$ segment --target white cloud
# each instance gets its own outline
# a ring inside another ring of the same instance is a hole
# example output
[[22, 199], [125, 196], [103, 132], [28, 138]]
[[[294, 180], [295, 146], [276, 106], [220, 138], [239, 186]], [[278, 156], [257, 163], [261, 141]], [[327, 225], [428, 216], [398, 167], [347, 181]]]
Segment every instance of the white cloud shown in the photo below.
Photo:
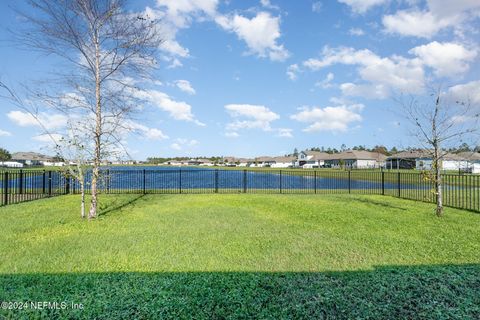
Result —
[[260, 105], [238, 104], [230, 104], [225, 106], [225, 109], [229, 112], [232, 117], [239, 117], [243, 116], [248, 118], [252, 118], [260, 121], [264, 121], [269, 122], [279, 119], [279, 115], [273, 112], [266, 107]]
[[150, 140], [162, 140], [170, 138], [159, 129], [155, 128], [151, 128], [137, 122], [133, 121], [128, 121], [128, 123], [124, 124], [127, 130], [136, 132], [140, 134], [144, 137]]
[[353, 12], [357, 13], [362, 14], [369, 10], [371, 8], [375, 6], [383, 4], [387, 2], [387, 0], [338, 0], [338, 2], [343, 3], [349, 6]]
[[477, 54], [476, 50], [469, 50], [460, 44], [452, 43], [440, 43], [435, 41], [428, 44], [416, 47], [410, 50], [409, 53], [417, 55], [422, 60], [424, 64], [434, 69], [436, 76], [454, 76], [466, 72], [469, 68], [469, 62], [475, 58]]
[[181, 90], [191, 95], [195, 95], [196, 93], [195, 89], [192, 87], [190, 82], [186, 80], [177, 80], [176, 82], [175, 80], [175, 85]]
[[172, 143], [174, 144], [171, 144], [171, 148], [175, 150], [180, 150], [183, 148], [179, 145], [181, 144], [176, 143]]
[[178, 0], [174, 1], [168, 0], [157, 0], [155, 8], [146, 7], [145, 14], [154, 19], [158, 19], [164, 42], [160, 45], [160, 49], [166, 54], [165, 58], [170, 62], [169, 68], [173, 68], [181, 66], [182, 64], [179, 58], [188, 58], [190, 55], [188, 48], [183, 47], [176, 39], [179, 30], [189, 28], [192, 23], [197, 20], [212, 19], [216, 14], [216, 9], [218, 4], [218, 0]]
[[161, 140], [169, 138], [160, 130], [155, 128], [148, 128], [144, 133], [145, 137], [151, 140]]
[[278, 128], [277, 131], [277, 136], [279, 137], [292, 138], [293, 136], [292, 131], [293, 133], [293, 130], [288, 128]]
[[174, 140], [176, 141], [170, 145], [171, 148], [175, 150], [182, 150], [190, 148], [195, 146], [198, 145], [199, 142], [198, 141], [194, 139], [189, 139], [179, 138]]
[[287, 68], [287, 72], [286, 73], [290, 80], [296, 80], [298, 76], [297, 75], [300, 71], [298, 64], [292, 64]]
[[[367, 98], [376, 98], [383, 99], [387, 98], [393, 93], [419, 94], [425, 91], [427, 80], [426, 71], [430, 70], [438, 77], [452, 77], [463, 76], [469, 69], [469, 65], [477, 55], [477, 50], [467, 48], [460, 44], [450, 42], [440, 43], [435, 41], [430, 43], [412, 48], [409, 52], [413, 57], [403, 57], [395, 54], [389, 57], [381, 57], [367, 49], [357, 50], [346, 47], [334, 48], [324, 47], [321, 59], [312, 58], [303, 62], [302, 67], [315, 71], [337, 64], [353, 65], [358, 67], [358, 75], [365, 82], [357, 83], [346, 82], [339, 86], [345, 96], [359, 96]], [[328, 86], [330, 82], [328, 78], [315, 85], [323, 87]]]
[[447, 18], [438, 18], [428, 11], [409, 11], [403, 10], [391, 15], [385, 15], [382, 20], [386, 32], [394, 34], [395, 33], [405, 36], [413, 36], [426, 38], [430, 38], [442, 29], [455, 23], [455, 19]]
[[424, 9], [420, 9], [416, 6], [407, 10], [400, 10], [394, 14], [383, 16], [383, 22], [386, 32], [390, 33], [394, 33], [405, 36], [413, 36], [427, 38], [431, 38], [440, 31], [447, 28], [453, 28], [461, 31], [465, 23], [480, 16], [480, 2], [477, 0], [459, 0], [455, 1], [447, 0], [427, 0], [427, 7]]
[[456, 85], [452, 87], [448, 90], [448, 94], [452, 96], [456, 101], [458, 101], [471, 104], [473, 108], [480, 110], [480, 80], [476, 80], [463, 84]]
[[37, 119], [31, 114], [27, 112], [19, 111], [11, 111], [7, 113], [7, 117], [12, 121], [18, 125], [24, 127], [32, 126], [35, 127], [43, 127], [48, 130], [60, 129], [66, 126], [68, 120], [67, 117], [61, 114], [51, 114], [43, 112], [38, 114]]
[[11, 136], [12, 134], [10, 132], [0, 129], [0, 137], [4, 136], [2, 137]]
[[[309, 59], [304, 62], [302, 66], [315, 71], [336, 64], [354, 65], [358, 66], [358, 72], [361, 78], [369, 84], [376, 86], [383, 86], [382, 91], [390, 92], [396, 90], [406, 93], [419, 93], [424, 90], [425, 82], [425, 78], [423, 66], [421, 59], [416, 58], [410, 59], [395, 55], [390, 57], [381, 57], [366, 49], [360, 50], [344, 47], [333, 49], [325, 47], [323, 51], [323, 55], [322, 59]], [[344, 86], [345, 91], [353, 87]], [[355, 92], [351, 89], [350, 92]]]
[[225, 135], [226, 137], [233, 138], [238, 138], [240, 135], [236, 132], [226, 132]]
[[333, 86], [331, 82], [334, 78], [334, 74], [330, 72], [329, 72], [324, 80], [320, 81], [315, 83], [315, 86], [318, 87], [325, 89], [329, 88]]
[[353, 83], [344, 83], [339, 86], [343, 95], [348, 96], [358, 96], [366, 98], [372, 98], [383, 99], [388, 98], [390, 94], [390, 90], [385, 85], [381, 84], [362, 84], [358, 85]]
[[39, 135], [32, 137], [33, 140], [47, 144], [52, 144], [59, 143], [63, 136], [59, 134], [41, 134], [43, 135]]
[[427, 0], [428, 6], [431, 11], [436, 15], [441, 17], [446, 16], [459, 15], [463, 14], [468, 11], [470, 14], [480, 16], [480, 2], [477, 0], [457, 0], [453, 1], [449, 0]]
[[192, 107], [188, 103], [181, 101], [176, 101], [166, 94], [162, 92], [155, 90], [137, 90], [136, 93], [136, 97], [140, 99], [144, 100], [148, 102], [162, 110], [168, 112], [173, 119], [178, 120], [193, 122], [200, 126], [205, 126], [205, 124], [197, 120], [194, 116], [192, 112]]
[[212, 16], [216, 13], [216, 9], [218, 4], [218, 0], [174, 0], [176, 1], [168, 0], [157, 0], [157, 7], [166, 9], [166, 15], [169, 21], [173, 23], [178, 27], [185, 27], [189, 25], [195, 16], [204, 15]]
[[270, 0], [260, 0], [261, 5], [266, 8], [270, 9], [279, 10], [279, 7], [275, 5], [272, 5]]
[[291, 119], [301, 122], [309, 124], [303, 131], [308, 132], [326, 131], [335, 132], [345, 132], [349, 129], [349, 125], [353, 123], [362, 121], [362, 117], [359, 113], [365, 106], [361, 104], [353, 104], [355, 105], [328, 106], [324, 108], [316, 107], [306, 107], [300, 108], [300, 112], [291, 116]]
[[351, 35], [358, 36], [363, 36], [365, 33], [362, 29], [358, 28], [353, 28], [349, 29], [349, 31], [350, 36]]
[[312, 11], [316, 13], [320, 13], [322, 10], [323, 5], [322, 2], [318, 1], [313, 3], [312, 4]]
[[[165, 53], [163, 59], [169, 62], [168, 68], [173, 68], [183, 66], [179, 58], [186, 58], [190, 57], [190, 52], [177, 41], [177, 33], [183, 29], [189, 28], [193, 22], [209, 20], [214, 21], [226, 31], [236, 33], [239, 39], [244, 40], [249, 49], [248, 53], [262, 57], [267, 57], [274, 61], [283, 61], [289, 57], [289, 53], [282, 44], [277, 43], [279, 37], [281, 37], [280, 28], [280, 17], [275, 17], [267, 12], [258, 12], [254, 17], [250, 19], [238, 13], [224, 15], [217, 11], [219, 0], [158, 0], [155, 8], [146, 7], [145, 13], [159, 21], [164, 41], [160, 47]], [[268, 0], [259, 0], [263, 7], [270, 9], [280, 9]]]
[[264, 106], [259, 105], [239, 104], [232, 104], [224, 106], [226, 110], [230, 115], [231, 117], [235, 119], [233, 122], [228, 123], [226, 127], [226, 131], [231, 134], [240, 130], [245, 129], [259, 129], [265, 131], [272, 131], [271, 122], [276, 120], [280, 118], [280, 116]]
[[216, 21], [222, 28], [228, 31], [236, 33], [239, 39], [244, 40], [249, 49], [249, 54], [253, 54], [263, 58], [267, 57], [273, 61], [284, 61], [290, 56], [289, 52], [284, 48], [283, 44], [278, 44], [277, 41], [281, 36], [280, 29], [280, 17], [275, 17], [267, 12], [258, 12], [256, 16], [250, 19], [238, 14], [231, 16], [217, 16]]

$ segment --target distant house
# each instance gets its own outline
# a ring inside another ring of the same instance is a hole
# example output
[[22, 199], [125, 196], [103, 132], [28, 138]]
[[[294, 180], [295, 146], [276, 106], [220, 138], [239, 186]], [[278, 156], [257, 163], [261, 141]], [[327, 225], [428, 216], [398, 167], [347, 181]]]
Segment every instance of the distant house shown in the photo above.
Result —
[[170, 160], [172, 161], [167, 161], [166, 163], [167, 165], [176, 166], [180, 166], [184, 165], [184, 162], [182, 161], [174, 160]]
[[200, 166], [213, 166], [214, 164], [211, 160], [207, 159], [197, 159], [199, 163]]
[[271, 167], [271, 165], [275, 164], [275, 160], [273, 157], [265, 156], [261, 156], [263, 157], [258, 157], [254, 159], [252, 163], [250, 163], [250, 167]]
[[380, 153], [376, 152], [372, 152], [360, 150], [349, 150], [343, 152], [332, 154], [331, 153], [330, 158], [325, 160], [324, 163], [326, 167], [337, 168], [363, 169], [374, 168], [381, 168], [385, 166], [386, 156]]
[[45, 155], [33, 152], [18, 152], [12, 154], [11, 160], [14, 162], [22, 163], [23, 165], [30, 166], [37, 166], [44, 165], [44, 163], [54, 163], [54, 161], [52, 157], [45, 156]]
[[270, 165], [273, 168], [290, 168], [294, 166], [295, 165], [296, 157], [290, 156], [286, 156], [284, 157], [275, 157], [272, 159], [276, 162]]
[[331, 155], [327, 153], [323, 152], [315, 151], [301, 151], [298, 156], [296, 161], [294, 165], [295, 167], [310, 168], [318, 168], [324, 166], [325, 162], [325, 160], [330, 159]]
[[386, 163], [386, 169], [413, 169], [417, 168], [417, 159], [423, 159], [431, 157], [431, 152], [427, 150], [411, 150], [407, 151], [403, 151], [392, 155], [387, 158]]
[[[398, 153], [388, 157], [386, 168], [389, 169], [406, 169], [427, 170], [431, 170], [433, 165], [433, 151], [429, 150], [415, 150], [411, 151], [406, 151]], [[441, 164], [441, 170], [461, 170], [465, 171], [469, 169], [472, 162], [466, 155], [458, 154], [447, 154], [442, 157]]]
[[20, 163], [21, 162], [10, 161], [6, 161], [4, 162], [0, 162], [0, 167], [16, 168], [20, 168], [24, 167], [24, 164]]
[[471, 173], [480, 174], [480, 153], [476, 152], [461, 152], [456, 155], [460, 157], [467, 160], [468, 162], [468, 169]]

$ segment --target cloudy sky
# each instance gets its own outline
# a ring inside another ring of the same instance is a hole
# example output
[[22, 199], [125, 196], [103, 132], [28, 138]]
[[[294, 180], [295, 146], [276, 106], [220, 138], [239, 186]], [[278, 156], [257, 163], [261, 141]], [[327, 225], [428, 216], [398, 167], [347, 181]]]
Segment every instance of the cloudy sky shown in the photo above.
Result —
[[[134, 125], [139, 133], [127, 137], [127, 148], [135, 159], [143, 159], [150, 156], [199, 155], [228, 155], [245, 156], [286, 154], [293, 150], [319, 146], [332, 147], [362, 145], [406, 146], [412, 143], [406, 134], [406, 126], [399, 114], [396, 100], [402, 95], [428, 96], [429, 90], [439, 85], [455, 97], [480, 105], [480, 0], [341, 0], [335, 1], [287, 0], [144, 0], [132, 2], [128, 10], [146, 13], [161, 20], [165, 41], [159, 51], [160, 68], [155, 71], [156, 84], [143, 92], [147, 103], [141, 117]], [[19, 49], [11, 44], [6, 28], [17, 29], [21, 23], [10, 6], [15, 1], [2, 1], [0, 5], [0, 78], [13, 86], [41, 78], [59, 66], [59, 62], [54, 58]], [[46, 141], [35, 121], [3, 100], [0, 104], [0, 145], [12, 151], [44, 151]], [[46, 111], [41, 115], [50, 128], [61, 127], [65, 120], [61, 115]]]

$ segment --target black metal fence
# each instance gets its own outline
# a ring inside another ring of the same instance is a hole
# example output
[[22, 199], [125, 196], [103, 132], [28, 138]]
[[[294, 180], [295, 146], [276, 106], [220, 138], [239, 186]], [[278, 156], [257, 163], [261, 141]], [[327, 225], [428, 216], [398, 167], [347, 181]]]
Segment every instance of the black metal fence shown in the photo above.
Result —
[[[435, 202], [435, 195], [433, 189], [433, 182], [427, 174], [412, 172], [371, 171], [309, 170], [237, 170], [215, 169], [168, 169], [163, 170], [153, 169], [128, 170], [120, 169], [102, 170], [99, 182], [99, 190], [104, 193], [117, 194], [131, 193], [138, 194], [153, 194], [212, 193], [267, 193], [312, 194], [369, 194], [386, 195], [428, 202]], [[80, 192], [79, 182], [60, 171], [48, 171], [16, 170], [0, 172], [0, 205], [4, 205], [69, 193], [76, 194]], [[443, 174], [444, 204], [448, 206], [476, 211], [480, 211], [480, 176], [467, 174]], [[87, 192], [89, 191], [90, 173], [85, 178]]]

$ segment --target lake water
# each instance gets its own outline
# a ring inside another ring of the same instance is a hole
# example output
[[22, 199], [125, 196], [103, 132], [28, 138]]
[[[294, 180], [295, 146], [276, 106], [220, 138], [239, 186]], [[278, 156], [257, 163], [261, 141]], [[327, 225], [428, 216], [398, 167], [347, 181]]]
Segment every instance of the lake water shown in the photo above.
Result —
[[[102, 167], [102, 177], [100, 183], [100, 188], [114, 192], [146, 190], [152, 192], [177, 192], [191, 190], [202, 191], [225, 190], [242, 191], [254, 189], [259, 190], [285, 190], [310, 191], [326, 189], [382, 190], [381, 175], [377, 172], [368, 173], [373, 179], [364, 180], [355, 178], [355, 171], [348, 180], [348, 172], [344, 171], [333, 172], [327, 177], [320, 176], [309, 170], [293, 170], [285, 169], [272, 171], [268, 170], [263, 171], [251, 170], [230, 170], [200, 167], [190, 167], [186, 168], [150, 166], [134, 166], [130, 167]], [[12, 175], [9, 180], [9, 188], [18, 188], [20, 184], [25, 189], [31, 188], [36, 189], [48, 188], [48, 174], [44, 177], [42, 171], [34, 174], [24, 173], [21, 183], [18, 175]], [[51, 184], [53, 189], [62, 188], [65, 183], [65, 178], [57, 172], [52, 172]], [[404, 183], [400, 185], [400, 189], [425, 189], [425, 186]], [[385, 181], [383, 187], [385, 189], [398, 189], [398, 184]], [[71, 189], [79, 190], [79, 183], [71, 183]], [[90, 180], [90, 175], [87, 175], [87, 184]]]

